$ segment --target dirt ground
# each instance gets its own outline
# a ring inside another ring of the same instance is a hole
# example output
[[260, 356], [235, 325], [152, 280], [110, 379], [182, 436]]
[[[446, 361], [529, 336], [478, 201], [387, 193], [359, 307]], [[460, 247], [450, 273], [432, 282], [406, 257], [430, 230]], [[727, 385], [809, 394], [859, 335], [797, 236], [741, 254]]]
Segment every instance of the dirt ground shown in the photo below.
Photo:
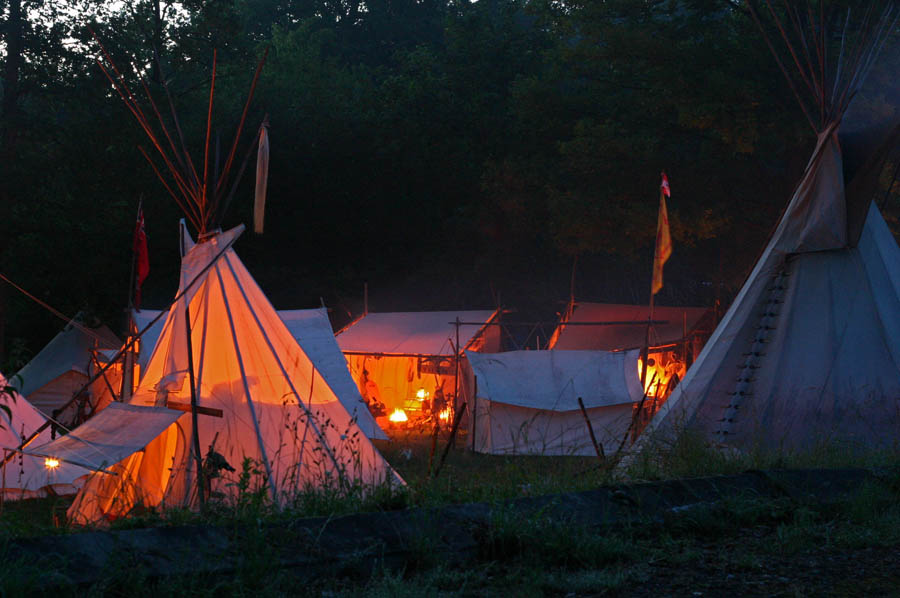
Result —
[[784, 556], [763, 555], [750, 551], [744, 552], [739, 545], [725, 546], [717, 542], [699, 548], [701, 555], [686, 564], [650, 563], [633, 572], [635, 579], [613, 592], [593, 594], [643, 597], [694, 596], [710, 598], [733, 598], [741, 596], [797, 597], [844, 596], [900, 596], [900, 547], [848, 549], [822, 548]]

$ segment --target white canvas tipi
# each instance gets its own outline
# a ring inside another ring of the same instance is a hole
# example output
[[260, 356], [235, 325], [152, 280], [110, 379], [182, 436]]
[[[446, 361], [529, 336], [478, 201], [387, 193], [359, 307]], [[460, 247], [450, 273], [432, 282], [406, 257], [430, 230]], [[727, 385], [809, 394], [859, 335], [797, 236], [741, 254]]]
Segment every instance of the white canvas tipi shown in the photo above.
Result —
[[[208, 496], [234, 497], [238, 491], [237, 478], [246, 462], [252, 473], [252, 489], [264, 486], [272, 502], [282, 505], [302, 490], [321, 488], [344, 490], [353, 486], [402, 482], [348, 413], [291, 334], [230, 246], [244, 227], [214, 235], [188, 250], [183, 259], [179, 301], [170, 309], [160, 337], [131, 401], [133, 405], [166, 407], [190, 411], [191, 385], [187, 321], [189, 313], [194, 385], [198, 407], [198, 431]], [[190, 412], [186, 414], [138, 453], [114, 466], [115, 476], [99, 472], [92, 475], [69, 511], [71, 521], [82, 523], [124, 515], [135, 505], [189, 507], [200, 500]]]
[[[656, 440], [671, 441], [683, 432], [697, 433], [710, 442], [746, 450], [805, 451], [827, 445], [854, 448], [896, 445], [900, 408], [900, 249], [871, 197], [851, 193], [868, 185], [845, 185], [843, 159], [837, 131], [847, 104], [819, 106], [822, 116], [817, 145], [798, 186], [758, 262], [693, 366], [647, 427], [636, 448], [640, 450]], [[846, 85], [837, 73], [834, 97], [851, 99], [865, 73], [845, 73]], [[870, 64], [882, 40], [874, 32], [862, 52], [861, 66]], [[862, 168], [856, 176], [870, 176], [878, 169]], [[820, 43], [824, 28], [819, 27], [811, 43]]]

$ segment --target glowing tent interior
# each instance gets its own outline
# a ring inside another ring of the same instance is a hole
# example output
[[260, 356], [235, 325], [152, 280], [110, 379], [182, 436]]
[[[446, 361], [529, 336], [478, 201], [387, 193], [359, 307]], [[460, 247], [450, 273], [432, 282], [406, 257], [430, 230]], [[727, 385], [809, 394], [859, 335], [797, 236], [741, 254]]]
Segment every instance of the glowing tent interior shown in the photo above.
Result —
[[[449, 423], [454, 412], [464, 401], [471, 403], [474, 381], [471, 370], [465, 358], [465, 351], [497, 352], [500, 348], [500, 329], [495, 324], [499, 311], [475, 311], [392, 312], [368, 313], [337, 332], [336, 340], [347, 360], [353, 378], [376, 420], [386, 431], [407, 429], [430, 421], [434, 418]], [[459, 324], [459, 352], [454, 348], [457, 342], [457, 320]], [[459, 371], [457, 392], [457, 366]]]
[[[844, 114], [897, 20], [892, 1], [881, 7], [872, 2], [861, 22], [798, 8], [787, 5], [787, 16], [771, 11], [774, 21], [764, 22], [751, 3], [747, 3], [819, 138], [805, 171], [764, 250], [742, 288], [686, 376], [652, 420], [634, 449], [636, 453], [659, 441], [668, 442], [687, 430], [712, 443], [745, 450], [783, 451], [810, 450], [827, 444], [845, 449], [896, 446], [900, 407], [900, 249], [873, 200], [884, 161], [900, 137], [900, 126], [894, 126], [860, 156], [843, 153], [840, 129]], [[786, 47], [783, 58], [775, 48], [777, 42]]]

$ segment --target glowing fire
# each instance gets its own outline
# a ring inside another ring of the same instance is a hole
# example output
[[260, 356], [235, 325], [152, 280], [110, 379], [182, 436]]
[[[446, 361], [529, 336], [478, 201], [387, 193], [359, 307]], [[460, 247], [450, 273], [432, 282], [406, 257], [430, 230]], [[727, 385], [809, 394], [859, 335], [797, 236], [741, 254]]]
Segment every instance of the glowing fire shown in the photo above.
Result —
[[405, 412], [401, 409], [398, 408], [393, 411], [389, 417], [389, 421], [397, 423], [402, 422], [408, 422], [408, 417]]
[[416, 398], [419, 400], [425, 400], [428, 396], [428, 395], [427, 391], [423, 388], [419, 388], [417, 392], [416, 393]]
[[58, 459], [50, 458], [46, 458], [45, 461], [45, 466], [49, 469], [53, 469], [57, 468], [60, 464], [60, 463]]
[[[668, 377], [664, 368], [660, 366], [658, 360], [651, 359], [651, 363], [648, 365], [644, 385], [644, 391], [648, 398], [656, 397], [665, 387]], [[643, 370], [643, 361], [640, 357], [638, 360], [637, 370], [639, 379]]]
[[443, 421], [448, 421], [450, 418], [450, 409], [449, 407], [439, 412], [438, 415], [439, 419]]

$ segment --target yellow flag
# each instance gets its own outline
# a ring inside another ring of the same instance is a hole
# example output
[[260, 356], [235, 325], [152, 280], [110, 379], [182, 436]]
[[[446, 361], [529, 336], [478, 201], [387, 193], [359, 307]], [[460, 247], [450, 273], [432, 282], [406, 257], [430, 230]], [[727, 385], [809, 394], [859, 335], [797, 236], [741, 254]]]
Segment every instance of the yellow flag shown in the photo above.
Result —
[[664, 265], [671, 255], [672, 251], [672, 246], [666, 204], [666, 195], [665, 191], [661, 191], [658, 218], [653, 273], [651, 290], [652, 294], [656, 294], [663, 286], [663, 269]]

